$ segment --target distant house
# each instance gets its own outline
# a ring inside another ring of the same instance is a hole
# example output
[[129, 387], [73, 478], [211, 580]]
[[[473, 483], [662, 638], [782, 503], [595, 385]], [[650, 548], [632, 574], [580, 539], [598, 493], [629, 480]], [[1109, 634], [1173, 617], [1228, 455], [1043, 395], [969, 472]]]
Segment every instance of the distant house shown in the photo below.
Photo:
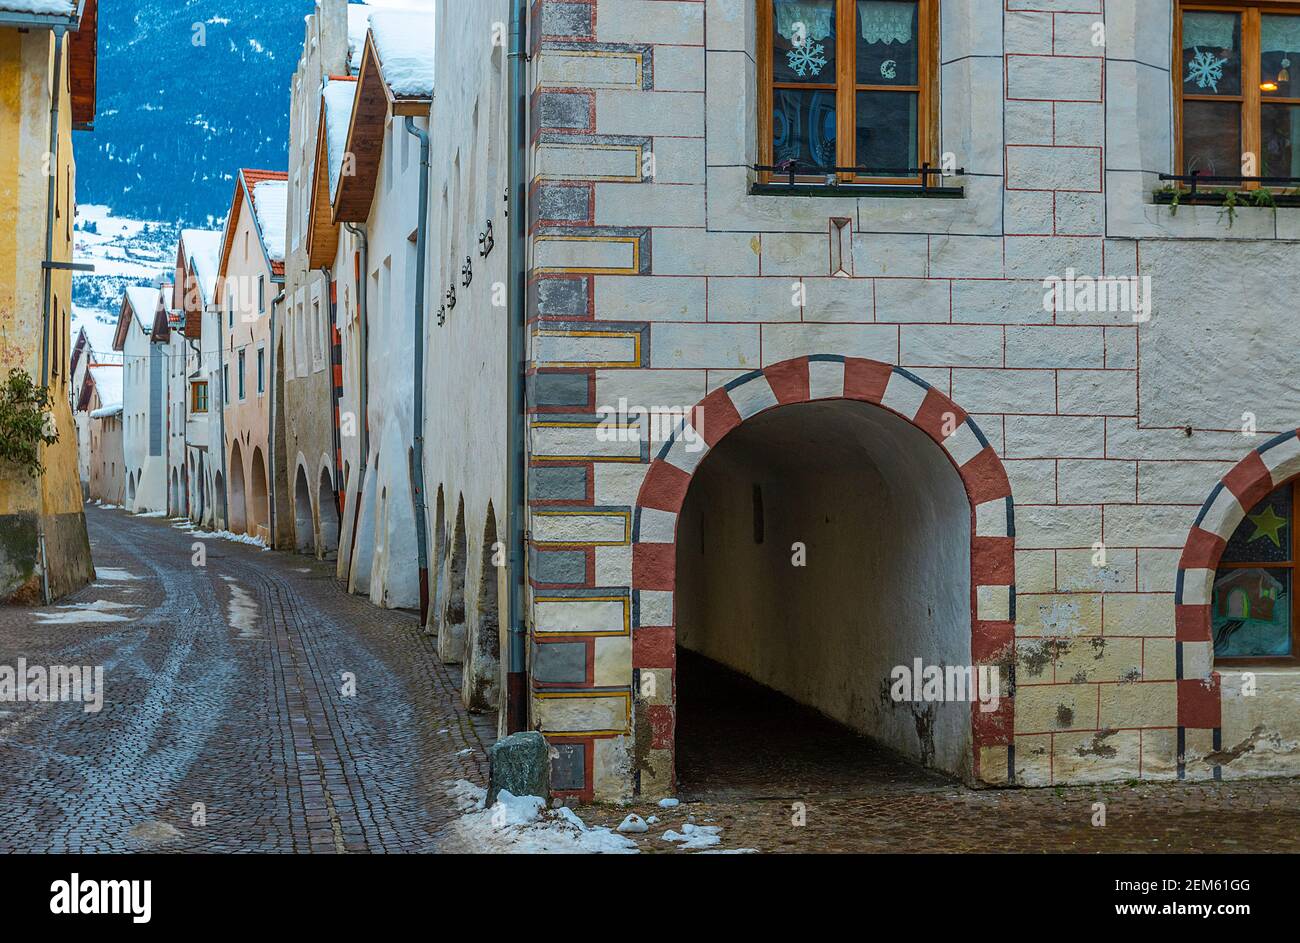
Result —
[[123, 357], [123, 448], [126, 486], [124, 506], [133, 513], [167, 511], [165, 434], [166, 382], [164, 353], [150, 342], [157, 311], [163, 304], [162, 292], [156, 287], [133, 286], [127, 288], [122, 299], [113, 346]]
[[[338, 401], [342, 395], [341, 340], [337, 325], [348, 321], [356, 306], [354, 237], [340, 238], [340, 226], [332, 221], [330, 183], [337, 180], [356, 83], [348, 73], [350, 9], [343, 0], [318, 0], [315, 12], [306, 18], [303, 48], [291, 87], [290, 138], [289, 246], [286, 260], [285, 315], [276, 340], [276, 366], [283, 364], [284, 410], [277, 424], [277, 474], [286, 473], [292, 512], [284, 514], [280, 524], [290, 530], [294, 549], [326, 559], [338, 552], [343, 472]], [[349, 422], [349, 440], [357, 440], [355, 419]]]
[[[419, 546], [427, 546], [427, 514], [417, 509], [427, 505], [427, 496], [413, 490], [411, 469], [417, 384], [414, 375], [416, 336], [416, 272], [425, 262], [418, 255], [419, 230], [430, 221], [420, 217], [420, 139], [407, 126], [408, 119], [418, 131], [429, 132], [433, 95], [433, 43], [417, 50], [405, 37], [433, 36], [433, 15], [381, 10], [372, 14], [361, 57], [357, 87], [343, 153], [355, 164], [337, 180], [331, 221], [363, 229], [366, 241], [364, 360], [366, 411], [357, 421], [367, 434], [365, 466], [349, 476], [347, 506], [357, 501], [357, 515], [351, 534], [349, 591], [365, 594], [378, 606], [428, 609], [427, 571], [420, 572]], [[422, 314], [427, 330], [442, 287], [427, 283]]]
[[[223, 381], [221, 408], [224, 419], [224, 463], [229, 529], [271, 541], [274, 532], [270, 448], [272, 410], [272, 322], [283, 296], [287, 197], [287, 172], [244, 169], [239, 172], [222, 240], [216, 292], [218, 314], [218, 364]], [[277, 483], [277, 498], [282, 496], [283, 483]]]
[[162, 355], [164, 383], [163, 435], [166, 460], [167, 510], [170, 517], [189, 517], [185, 435], [185, 405], [187, 382], [187, 365], [189, 350], [183, 331], [184, 317], [182, 309], [173, 306], [176, 295], [175, 286], [164, 283], [150, 336], [151, 345], [157, 348]]
[[78, 412], [87, 416], [87, 440], [89, 456], [88, 491], [90, 499], [117, 506], [123, 505], [125, 494], [125, 465], [123, 449], [122, 399], [123, 395], [123, 368], [120, 364], [88, 363], [79, 393], [77, 405]]
[[218, 514], [215, 496], [224, 494], [220, 472], [222, 451], [220, 418], [214, 397], [220, 386], [218, 334], [219, 313], [215, 301], [222, 237], [222, 232], [186, 229], [181, 232], [178, 244], [172, 307], [182, 313], [181, 332], [187, 350], [182, 393], [183, 437], [185, 456], [183, 479], [186, 492], [187, 516], [197, 523], [211, 527], [219, 518], [221, 527], [226, 526], [224, 505]]
[[76, 178], [71, 132], [92, 129], [96, 109], [97, 0], [3, 0], [0, 4], [0, 221], [0, 378], [17, 369], [52, 395], [51, 421], [58, 441], [38, 446], [39, 476], [6, 466], [0, 472], [0, 601], [28, 604], [56, 599], [85, 585], [93, 576], [79, 473], [78, 445], [69, 398], [71, 274]]
[[90, 419], [87, 411], [79, 408], [78, 404], [89, 366], [96, 356], [84, 327], [79, 330], [73, 345], [71, 361], [69, 368], [69, 394], [78, 449], [78, 475], [84, 501], [89, 494], [90, 448]]

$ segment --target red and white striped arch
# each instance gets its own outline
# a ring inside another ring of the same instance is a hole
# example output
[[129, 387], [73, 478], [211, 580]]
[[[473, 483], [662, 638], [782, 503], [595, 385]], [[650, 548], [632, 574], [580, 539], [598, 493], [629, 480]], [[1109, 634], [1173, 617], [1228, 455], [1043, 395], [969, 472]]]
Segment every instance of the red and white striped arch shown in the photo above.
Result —
[[[798, 403], [827, 400], [857, 400], [885, 408], [923, 431], [941, 447], [961, 478], [971, 506], [971, 651], [974, 664], [1013, 663], [1015, 608], [1014, 549], [1014, 509], [1009, 480], [1000, 459], [973, 419], [947, 396], [903, 368], [871, 360], [828, 354], [795, 358], [743, 375], [707, 396], [691, 410], [689, 421], [705, 445], [688, 450], [681, 435], [667, 442], [652, 461], [637, 498], [633, 535], [633, 670], [675, 668], [675, 591], [677, 518], [694, 473], [709, 450], [744, 421], [767, 410]], [[1014, 782], [1013, 699], [1006, 697], [996, 712], [982, 713], [973, 705], [974, 778]], [[638, 704], [634, 719], [638, 744], [649, 740], [649, 748], [671, 764], [675, 729], [675, 695], [666, 703]], [[1006, 747], [1007, 769], [980, 771], [980, 754], [985, 747]]]
[[1190, 729], [1212, 730], [1215, 749], [1220, 748], [1221, 718], [1221, 691], [1219, 674], [1213, 670], [1213, 647], [1211, 629], [1211, 595], [1216, 571], [1227, 543], [1249, 509], [1274, 490], [1300, 474], [1300, 439], [1294, 430], [1272, 438], [1248, 454], [1214, 487], [1201, 509], [1191, 529], [1180, 560], [1175, 593], [1176, 631], [1176, 675], [1178, 687], [1178, 774], [1184, 776], [1185, 730]]

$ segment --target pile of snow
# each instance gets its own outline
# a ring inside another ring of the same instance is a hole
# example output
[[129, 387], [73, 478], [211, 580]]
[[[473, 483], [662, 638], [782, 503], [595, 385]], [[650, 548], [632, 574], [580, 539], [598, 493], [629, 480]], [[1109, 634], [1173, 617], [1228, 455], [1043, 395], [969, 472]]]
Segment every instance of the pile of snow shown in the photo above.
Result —
[[590, 828], [569, 809], [546, 810], [544, 799], [536, 796], [516, 796], [505, 790], [500, 790], [497, 803], [486, 809], [486, 790], [462, 780], [450, 784], [447, 793], [465, 814], [446, 828], [441, 835], [443, 850], [471, 853], [594, 853], [629, 854], [639, 852], [636, 843], [604, 827]]
[[375, 12], [370, 19], [370, 30], [380, 62], [384, 79], [396, 96], [427, 98], [433, 95], [435, 77], [434, 60], [434, 17], [430, 12]]
[[273, 262], [283, 261], [285, 257], [288, 183], [282, 180], [267, 180], [256, 184], [253, 189], [252, 198], [257, 220], [268, 255]]
[[329, 192], [332, 200], [335, 195], [346, 151], [347, 137], [358, 84], [354, 81], [340, 80], [330, 80], [323, 91], [326, 141], [329, 176]]
[[220, 253], [223, 233], [219, 231], [184, 229], [181, 233], [182, 244], [187, 256], [187, 263], [192, 265], [205, 306], [214, 298], [220, 263]]
[[263, 539], [245, 534], [232, 533], [226, 530], [214, 531], [207, 531], [196, 529], [190, 522], [186, 521], [173, 526], [197, 538], [204, 539], [221, 539], [257, 547], [263, 550], [271, 549]]
[[[105, 581], [114, 582], [139, 580], [141, 578], [128, 572], [124, 569], [116, 568], [96, 567], [95, 571], [96, 575], [96, 582]], [[106, 504], [105, 507], [113, 507]]]
[[721, 844], [721, 826], [697, 825], [689, 821], [683, 825], [680, 833], [670, 829], [663, 834], [662, 840], [670, 842], [680, 843], [679, 850], [693, 851], [711, 847]]

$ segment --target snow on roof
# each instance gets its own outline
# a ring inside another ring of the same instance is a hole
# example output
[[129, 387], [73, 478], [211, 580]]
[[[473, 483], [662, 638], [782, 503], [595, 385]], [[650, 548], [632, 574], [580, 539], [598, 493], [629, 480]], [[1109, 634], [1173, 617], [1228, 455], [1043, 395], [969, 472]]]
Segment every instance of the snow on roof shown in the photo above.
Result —
[[396, 96], [427, 98], [433, 95], [435, 74], [434, 63], [434, 15], [430, 12], [402, 11], [376, 11], [370, 18], [370, 29], [380, 61], [384, 78]]
[[357, 81], [330, 80], [323, 91], [325, 110], [326, 140], [329, 175], [329, 193], [332, 200], [336, 191], [344, 159], [351, 115], [357, 90]]
[[186, 264], [193, 260], [194, 274], [198, 281], [205, 303], [213, 299], [220, 266], [220, 255], [223, 233], [219, 231], [184, 229], [181, 234], [182, 242], [187, 255]]
[[160, 293], [158, 288], [153, 286], [128, 286], [125, 292], [137, 318], [139, 318], [146, 334], [152, 329], [153, 318], [156, 312]]
[[121, 365], [96, 363], [89, 365], [88, 369], [97, 390], [102, 408], [92, 413], [92, 418], [102, 418], [97, 414], [116, 407], [120, 412], [123, 398], [123, 371]]
[[74, 12], [76, 4], [74, 0], [0, 0], [0, 11], [7, 11], [43, 15], [70, 15]]
[[373, 9], [366, 4], [348, 4], [347, 10], [348, 16], [348, 67], [349, 73], [355, 75], [359, 73], [366, 37], [369, 27], [369, 19]]
[[288, 184], [283, 180], [263, 180], [253, 187], [252, 200], [257, 220], [268, 255], [273, 262], [283, 262], [285, 258]]

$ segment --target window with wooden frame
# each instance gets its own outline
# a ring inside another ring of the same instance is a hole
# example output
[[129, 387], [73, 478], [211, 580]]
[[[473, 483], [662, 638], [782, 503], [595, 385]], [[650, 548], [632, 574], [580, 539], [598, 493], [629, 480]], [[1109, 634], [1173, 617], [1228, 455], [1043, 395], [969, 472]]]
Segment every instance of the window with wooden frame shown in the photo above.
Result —
[[206, 381], [199, 381], [191, 384], [191, 413], [195, 414], [208, 413], [208, 385]]
[[1300, 620], [1293, 586], [1298, 548], [1294, 515], [1300, 507], [1300, 479], [1276, 489], [1249, 510], [1228, 541], [1216, 571], [1211, 601], [1211, 626], [1216, 663], [1252, 662], [1266, 664], [1300, 664], [1300, 639], [1296, 638]]
[[799, 180], [859, 184], [921, 184], [921, 165], [934, 163], [938, 122], [936, 83], [938, 52], [938, 0], [758, 0], [760, 166], [781, 168], [779, 172], [762, 171], [761, 182], [785, 178], [793, 171]]
[[1183, 174], [1283, 178], [1300, 177], [1300, 0], [1278, 0], [1256, 3], [1232, 2], [1202, 3], [1178, 0], [1175, 22], [1175, 93], [1178, 122], [1177, 163]]

